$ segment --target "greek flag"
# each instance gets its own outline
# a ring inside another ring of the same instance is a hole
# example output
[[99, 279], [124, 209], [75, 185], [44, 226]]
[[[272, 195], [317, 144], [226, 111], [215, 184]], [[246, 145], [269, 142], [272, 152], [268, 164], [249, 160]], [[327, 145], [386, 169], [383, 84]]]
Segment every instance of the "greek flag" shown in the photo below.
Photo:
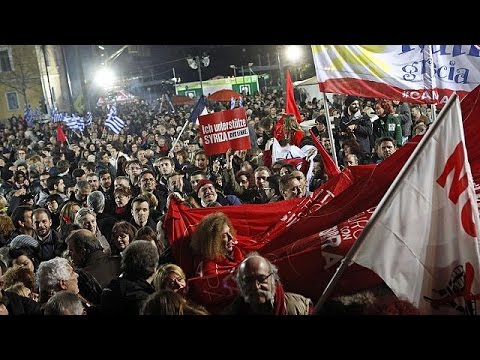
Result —
[[239, 107], [243, 107], [243, 99], [240, 95], [239, 100]]
[[63, 114], [59, 112], [57, 108], [52, 109], [51, 107], [50, 109], [50, 116], [53, 122], [53, 123], [57, 123], [62, 121], [63, 119]]
[[230, 109], [234, 109], [235, 107], [235, 100], [233, 96], [231, 98], [230, 105]]
[[112, 130], [115, 134], [119, 134], [124, 127], [126, 126], [124, 121], [117, 116], [116, 113], [116, 106], [112, 105], [110, 109], [110, 112], [105, 122], [105, 126]]
[[83, 117], [80, 117], [76, 115], [74, 115], [73, 118], [76, 122], [76, 128], [81, 132], [83, 132], [85, 125], [84, 126], [84, 121]]
[[25, 120], [28, 127], [32, 127], [33, 125], [33, 111], [32, 113], [31, 105], [26, 105], [24, 111], [24, 120]]
[[87, 112], [85, 116], [84, 121], [85, 126], [91, 126], [93, 117], [91, 112]]
[[76, 131], [74, 130], [79, 130], [79, 125], [78, 127], [77, 119], [74, 114], [72, 117], [67, 116], [69, 115], [67, 114], [63, 119], [63, 121], [67, 127], [71, 130]]

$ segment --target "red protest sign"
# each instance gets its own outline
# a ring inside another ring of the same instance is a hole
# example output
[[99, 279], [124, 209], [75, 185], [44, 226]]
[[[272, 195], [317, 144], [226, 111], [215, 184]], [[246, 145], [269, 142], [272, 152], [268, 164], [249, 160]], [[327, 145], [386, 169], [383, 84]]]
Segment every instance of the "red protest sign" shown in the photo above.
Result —
[[251, 148], [248, 125], [246, 118], [246, 113], [244, 108], [236, 108], [231, 110], [227, 110], [206, 115], [199, 116], [199, 126], [204, 148], [207, 155], [212, 155], [224, 153], [229, 149], [238, 150], [245, 150]]

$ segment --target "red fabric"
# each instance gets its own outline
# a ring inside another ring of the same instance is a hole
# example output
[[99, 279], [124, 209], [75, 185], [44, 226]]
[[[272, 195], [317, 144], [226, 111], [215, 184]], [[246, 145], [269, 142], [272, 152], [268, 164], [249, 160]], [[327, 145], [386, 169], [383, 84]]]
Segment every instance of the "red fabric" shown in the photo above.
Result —
[[298, 123], [302, 122], [302, 119], [298, 108], [295, 101], [294, 94], [293, 86], [289, 70], [287, 68], [286, 75], [286, 109], [285, 109], [287, 114], [294, 114], [298, 122]]
[[[298, 123], [303, 122], [298, 108], [295, 101], [293, 87], [289, 70], [287, 68], [286, 77], [286, 105], [285, 110], [286, 114], [291, 114], [295, 115]], [[284, 116], [282, 116], [275, 126], [274, 131], [274, 137], [278, 140], [285, 138], [285, 135], [283, 129], [283, 124]], [[300, 131], [302, 138], [298, 139], [299, 136], [298, 131], [294, 134], [293, 141], [298, 143], [293, 144], [298, 146], [303, 137], [303, 132]]]
[[480, 128], [479, 130], [480, 122], [480, 86], [478, 86], [461, 101], [462, 114], [464, 126], [465, 138], [465, 143], [471, 168], [473, 178], [476, 184], [480, 184]]
[[[422, 137], [416, 136], [379, 165], [368, 165], [352, 167], [344, 170], [317, 189], [312, 197], [259, 205], [245, 205], [230, 207], [223, 207], [222, 211], [228, 216], [237, 231], [238, 247], [246, 254], [254, 250], [273, 261], [279, 268], [280, 277], [286, 289], [310, 297], [315, 303], [336, 269], [338, 261], [344, 256], [360, 233], [366, 220], [355, 216], [377, 205]], [[189, 238], [196, 225], [206, 215], [219, 209], [214, 208], [196, 209], [189, 209], [172, 200], [165, 222], [169, 240], [176, 260], [189, 275], [193, 275], [192, 256], [188, 246]], [[232, 272], [214, 276], [190, 279], [189, 283], [192, 287], [192, 299], [209, 308], [226, 304], [238, 294]], [[473, 176], [476, 183], [480, 183], [480, 104], [480, 88], [476, 88], [462, 102], [466, 145]], [[369, 270], [357, 265], [352, 265], [347, 270], [334, 290], [334, 294], [351, 293], [381, 283], [381, 279]], [[322, 248], [321, 237], [336, 225], [340, 232], [345, 231], [349, 219], [349, 228], [357, 234], [349, 239], [343, 239], [339, 246]]]
[[215, 274], [220, 274], [226, 272], [228, 272], [234, 268], [243, 260], [244, 256], [240, 249], [236, 245], [233, 249], [233, 261], [225, 257], [221, 259], [211, 260], [207, 260], [203, 261], [200, 259], [195, 259], [195, 271], [197, 276], [207, 276]]
[[323, 165], [324, 163], [325, 172], [329, 179], [336, 175], [336, 174], [340, 173], [340, 170], [333, 160], [332, 158], [327, 152], [323, 146], [319, 141], [312, 131], [313, 130], [309, 130], [313, 141], [319, 152], [322, 159]]
[[281, 284], [277, 282], [275, 292], [274, 311], [274, 315], [286, 315], [285, 293]]
[[57, 141], [61, 143], [63, 143], [67, 141], [66, 135], [65, 134], [61, 125], [61, 123], [57, 123]]

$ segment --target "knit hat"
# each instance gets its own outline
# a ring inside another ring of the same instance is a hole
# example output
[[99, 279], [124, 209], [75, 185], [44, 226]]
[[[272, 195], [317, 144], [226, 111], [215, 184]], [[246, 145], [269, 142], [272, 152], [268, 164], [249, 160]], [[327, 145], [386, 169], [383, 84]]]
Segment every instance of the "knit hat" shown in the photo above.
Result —
[[209, 184], [214, 185], [213, 182], [207, 179], [203, 179], [199, 181], [197, 185], [196, 190], [197, 195], [198, 197], [198, 193], [202, 186], [203, 187], [205, 185]]
[[38, 248], [39, 244], [37, 240], [36, 240], [30, 236], [22, 234], [15, 237], [10, 243], [10, 249], [18, 249], [24, 247], [28, 247], [34, 249]]
[[344, 104], [346, 108], [350, 108], [348, 107], [355, 101], [359, 100], [359, 98], [355, 96], [350, 95], [348, 96], [347, 97], [344, 103]]

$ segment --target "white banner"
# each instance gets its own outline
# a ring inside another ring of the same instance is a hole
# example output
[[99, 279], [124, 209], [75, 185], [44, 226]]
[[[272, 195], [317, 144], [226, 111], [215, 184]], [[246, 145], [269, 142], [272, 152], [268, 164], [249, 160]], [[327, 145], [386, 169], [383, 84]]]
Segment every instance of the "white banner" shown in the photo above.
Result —
[[349, 94], [369, 97], [394, 99], [411, 103], [438, 103], [444, 105], [454, 90], [462, 98], [480, 83], [480, 45], [335, 45], [331, 46], [323, 45], [312, 45], [312, 49], [317, 76], [321, 91], [327, 92]]

